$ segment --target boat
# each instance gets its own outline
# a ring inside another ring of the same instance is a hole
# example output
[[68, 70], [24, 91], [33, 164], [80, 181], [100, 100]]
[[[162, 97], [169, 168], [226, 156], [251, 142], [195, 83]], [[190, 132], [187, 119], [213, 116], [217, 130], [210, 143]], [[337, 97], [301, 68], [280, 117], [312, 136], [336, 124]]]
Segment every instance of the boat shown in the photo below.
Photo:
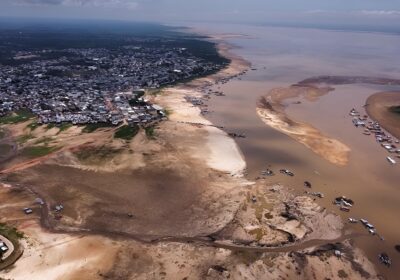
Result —
[[333, 202], [334, 204], [342, 206], [351, 207], [354, 205], [354, 201], [351, 199], [344, 196], [340, 196], [342, 197], [337, 197]]
[[281, 168], [280, 173], [285, 174], [289, 176], [294, 176], [294, 173], [286, 169], [282, 169]]
[[364, 219], [360, 219], [361, 222], [366, 228], [370, 229], [374, 229], [374, 226], [368, 222], [368, 221]]
[[358, 223], [358, 220], [354, 218], [348, 218], [349, 222], [352, 223]]
[[389, 163], [394, 164], [396, 164], [396, 162], [392, 157], [388, 156], [387, 159], [389, 162]]
[[266, 170], [261, 172], [262, 175], [265, 176], [274, 176], [275, 175], [273, 171], [269, 169]]
[[345, 206], [341, 206], [340, 209], [341, 211], [348, 212], [350, 211], [350, 208]]
[[386, 253], [382, 253], [378, 255], [378, 257], [381, 263], [389, 267], [390, 267], [392, 263], [390, 258]]

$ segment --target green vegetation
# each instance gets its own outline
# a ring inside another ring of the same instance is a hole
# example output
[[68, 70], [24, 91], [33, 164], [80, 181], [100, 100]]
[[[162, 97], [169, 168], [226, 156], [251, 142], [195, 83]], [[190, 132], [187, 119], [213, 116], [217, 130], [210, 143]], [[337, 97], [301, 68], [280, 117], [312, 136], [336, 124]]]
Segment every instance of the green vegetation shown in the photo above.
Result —
[[393, 106], [389, 108], [390, 111], [397, 114], [400, 114], [400, 106]]
[[161, 88], [149, 90], [149, 94], [153, 96], [156, 96], [162, 93], [164, 88], [165, 87], [161, 87]]
[[67, 130], [73, 126], [71, 123], [62, 123], [59, 127], [59, 132], [57, 133], [60, 133]]
[[50, 137], [43, 137], [34, 142], [34, 144], [38, 145], [39, 144], [45, 144], [46, 146], [52, 141], [54, 140]]
[[112, 127], [112, 125], [108, 123], [97, 123], [93, 124], [87, 124], [82, 131], [82, 132], [87, 133], [91, 133], [97, 130], [97, 129], [104, 128]]
[[35, 158], [45, 156], [60, 149], [60, 147], [42, 146], [31, 146], [33, 147], [28, 147], [23, 150], [23, 155], [27, 156], [31, 158]]
[[5, 260], [0, 262], [0, 270], [2, 270], [10, 266], [11, 265], [22, 255], [23, 251], [20, 244], [19, 239], [24, 238], [24, 234], [16, 229], [16, 228], [10, 226], [4, 223], [0, 223], [0, 234], [6, 237], [14, 246], [14, 250], [10, 256]]
[[26, 135], [19, 136], [17, 139], [17, 141], [19, 144], [23, 144], [27, 142], [29, 140], [33, 138], [34, 138], [34, 136], [30, 134], [26, 134]]
[[146, 135], [148, 139], [155, 139], [155, 128], [152, 126], [148, 127], [146, 127], [145, 130]]
[[[61, 125], [57, 125], [53, 123], [51, 123], [46, 126], [46, 130], [49, 130], [56, 127], [60, 128], [58, 133], [60, 133], [67, 130], [68, 129], [73, 126], [71, 123], [62, 123]], [[31, 131], [33, 131], [41, 125], [36, 122], [31, 122], [27, 127], [31, 129]]]
[[75, 152], [75, 155], [80, 161], [88, 163], [93, 163], [93, 164], [102, 162], [103, 161], [112, 159], [117, 154], [122, 150], [104, 146], [101, 147], [89, 147], [81, 150], [77, 152]]
[[143, 90], [134, 90], [133, 93], [139, 98], [143, 97], [145, 95], [145, 91]]
[[16, 228], [11, 227], [6, 224], [2, 223], [0, 223], [0, 234], [6, 237], [12, 242], [15, 244], [20, 239], [24, 237], [24, 235], [21, 231], [20, 233]]
[[127, 140], [131, 140], [139, 131], [139, 127], [137, 126], [131, 126], [125, 125], [123, 126], [122, 126], [115, 132], [114, 137], [115, 138]]
[[143, 90], [133, 90], [133, 92], [132, 92], [134, 97], [128, 101], [131, 106], [143, 105], [144, 104], [143, 101], [139, 101], [140, 98], [144, 96], [146, 92]]
[[164, 109], [164, 112], [167, 117], [171, 115], [172, 114], [172, 110], [168, 109]]
[[0, 124], [15, 124], [19, 123], [24, 122], [34, 117], [35, 115], [30, 112], [26, 110], [20, 110], [13, 113], [12, 114], [2, 117], [0, 117]]
[[33, 131], [41, 125], [36, 122], [31, 122], [33, 123], [30, 123], [27, 127], [31, 129], [31, 131]]
[[48, 130], [52, 129], [53, 128], [57, 126], [53, 123], [51, 123], [47, 125], [46, 128]]

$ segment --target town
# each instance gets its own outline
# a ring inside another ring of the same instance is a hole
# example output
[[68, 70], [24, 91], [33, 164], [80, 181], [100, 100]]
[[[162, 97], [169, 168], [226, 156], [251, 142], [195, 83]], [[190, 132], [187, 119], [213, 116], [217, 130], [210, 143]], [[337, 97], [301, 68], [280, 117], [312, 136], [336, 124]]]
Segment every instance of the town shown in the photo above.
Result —
[[61, 123], [83, 124], [96, 123], [109, 123], [115, 125], [125, 122], [131, 125], [144, 125], [158, 121], [166, 115], [161, 107], [151, 104], [144, 97], [145, 89], [157, 89], [164, 86], [207, 74], [221, 69], [225, 64], [208, 61], [203, 58], [192, 55], [187, 48], [153, 44], [146, 42], [141, 42], [137, 44], [121, 46], [117, 48], [86, 48], [48, 49], [23, 51], [19, 50], [14, 52], [10, 63], [0, 64], [0, 117], [22, 109], [27, 109], [38, 117], [38, 124]]

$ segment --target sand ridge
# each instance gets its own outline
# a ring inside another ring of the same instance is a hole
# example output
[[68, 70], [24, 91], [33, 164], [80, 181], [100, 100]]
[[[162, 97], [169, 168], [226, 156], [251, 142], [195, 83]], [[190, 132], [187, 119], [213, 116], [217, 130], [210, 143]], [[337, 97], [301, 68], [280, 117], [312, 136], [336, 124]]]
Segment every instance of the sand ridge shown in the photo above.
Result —
[[292, 86], [288, 88], [277, 88], [272, 90], [265, 96], [259, 99], [256, 110], [261, 119], [268, 125], [277, 130], [291, 137], [304, 145], [320, 156], [332, 163], [343, 167], [347, 164], [350, 151], [350, 148], [338, 140], [325, 135], [320, 131], [309, 124], [296, 121], [290, 118], [285, 111], [284, 101], [291, 98], [298, 97], [302, 97], [309, 101], [314, 101], [331, 91], [331, 88], [320, 88], [313, 86]]

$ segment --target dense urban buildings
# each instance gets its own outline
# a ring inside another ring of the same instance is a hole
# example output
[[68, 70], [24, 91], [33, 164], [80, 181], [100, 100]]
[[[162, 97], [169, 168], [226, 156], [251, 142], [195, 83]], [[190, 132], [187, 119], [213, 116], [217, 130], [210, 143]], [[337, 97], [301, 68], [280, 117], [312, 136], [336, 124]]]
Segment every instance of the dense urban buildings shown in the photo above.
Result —
[[[154, 89], [215, 71], [223, 67], [223, 63], [217, 63], [194, 55], [185, 47], [179, 47], [179, 42], [172, 45], [166, 40], [139, 39], [130, 38], [115, 46], [110, 47], [68, 48], [64, 49], [47, 47], [28, 50], [12, 50], [8, 52], [9, 57], [0, 61], [0, 116], [6, 115], [13, 111], [27, 109], [38, 116], [38, 123], [56, 123], [69, 122], [75, 124], [98, 123], [110, 123], [117, 125], [125, 120], [131, 124], [144, 124], [159, 120], [164, 114], [162, 108], [153, 105], [143, 98], [144, 89]], [[4, 36], [3, 45], [4, 50], [8, 38]]]

